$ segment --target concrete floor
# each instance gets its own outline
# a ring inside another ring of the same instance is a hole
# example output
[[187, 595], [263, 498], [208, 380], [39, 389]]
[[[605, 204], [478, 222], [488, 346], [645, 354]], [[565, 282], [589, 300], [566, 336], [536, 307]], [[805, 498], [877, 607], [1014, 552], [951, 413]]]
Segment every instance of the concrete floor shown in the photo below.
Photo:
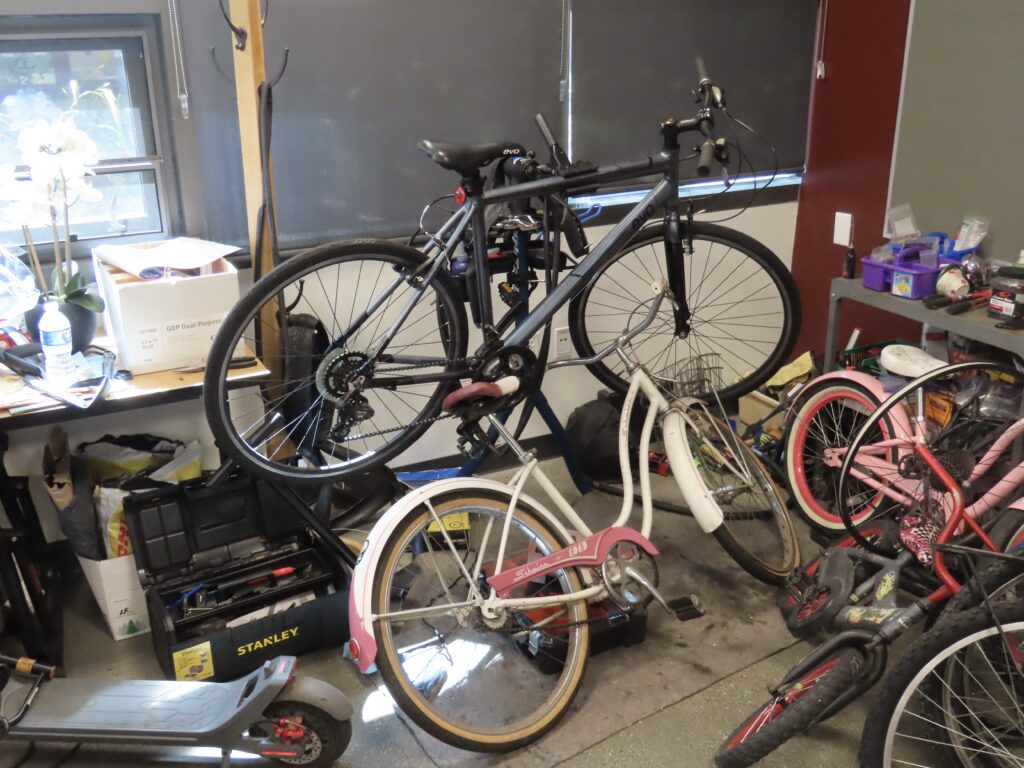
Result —
[[[395, 712], [377, 676], [362, 677], [336, 648], [306, 655], [299, 664], [302, 673], [331, 681], [351, 697], [357, 710], [353, 741], [339, 765], [351, 768], [425, 766], [523, 766], [579, 768], [631, 765], [707, 767], [722, 740], [741, 720], [765, 700], [767, 686], [777, 681], [810, 647], [792, 642], [774, 606], [774, 593], [742, 572], [689, 518], [656, 512], [653, 540], [663, 550], [659, 562], [665, 594], [670, 598], [692, 591], [702, 596], [708, 615], [685, 624], [652, 610], [648, 639], [641, 645], [600, 654], [592, 659], [579, 696], [563, 723], [539, 743], [508, 756], [481, 756], [452, 749], [431, 738]], [[161, 678], [148, 635], [115, 643], [109, 636], [83, 579], [72, 584], [65, 619], [66, 666], [70, 675]], [[767, 768], [853, 766], [865, 711], [863, 700], [808, 735], [795, 739], [759, 764]], [[217, 765], [219, 759], [210, 752], [181, 750], [101, 749], [85, 745], [68, 764], [72, 766]], [[579, 501], [578, 510], [597, 527], [617, 514], [621, 500], [595, 493]], [[27, 768], [53, 765], [68, 749], [64, 745], [40, 746]], [[0, 764], [12, 764], [25, 749], [24, 744], [0, 743]], [[559, 463], [545, 463], [559, 488], [571, 488]], [[662, 485], [655, 493], [671, 500], [671, 490]], [[263, 765], [256, 759], [238, 759], [238, 765]], [[565, 492], [573, 502], [579, 494]]]

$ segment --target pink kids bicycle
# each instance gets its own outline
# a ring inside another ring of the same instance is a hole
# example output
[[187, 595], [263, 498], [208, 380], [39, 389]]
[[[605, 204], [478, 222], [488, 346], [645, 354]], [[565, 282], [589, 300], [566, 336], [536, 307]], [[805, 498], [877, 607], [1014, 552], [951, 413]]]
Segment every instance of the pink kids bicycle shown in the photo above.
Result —
[[[804, 572], [803, 582], [790, 591], [795, 599], [786, 619], [793, 634], [807, 637], [826, 629], [837, 633], [810, 653], [774, 688], [768, 702], [749, 716], [726, 739], [715, 758], [718, 768], [738, 768], [752, 764], [799, 732], [830, 717], [867, 690], [885, 672], [887, 647], [911, 627], [941, 615], [951, 615], [978, 601], [972, 590], [962, 590], [958, 561], [948, 562], [942, 547], [951, 540], [994, 551], [1016, 551], [1024, 542], [1024, 498], [1018, 498], [1024, 478], [1022, 391], [1020, 374], [994, 363], [946, 364], [894, 351], [883, 364], [893, 374], [917, 377], [864, 416], [854, 435], [822, 435], [843, 444], [823, 449], [821, 460], [837, 469], [832, 509], [851, 536], [846, 546], [834, 547]], [[995, 568], [979, 573], [981, 589], [1000, 593], [1020, 580], [1019, 569]], [[900, 588], [915, 593], [916, 600], [901, 599]]]

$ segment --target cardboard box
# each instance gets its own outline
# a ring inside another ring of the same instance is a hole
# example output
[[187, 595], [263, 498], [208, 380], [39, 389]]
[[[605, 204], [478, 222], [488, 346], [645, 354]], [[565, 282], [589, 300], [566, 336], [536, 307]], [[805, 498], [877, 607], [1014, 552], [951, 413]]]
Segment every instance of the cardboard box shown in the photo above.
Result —
[[223, 257], [202, 268], [198, 276], [175, 276], [154, 280], [143, 280], [104, 261], [101, 247], [93, 250], [93, 265], [99, 292], [106, 304], [104, 322], [108, 332], [115, 338], [120, 366], [139, 374], [205, 364], [213, 337], [227, 313], [239, 298], [237, 271]]
[[132, 554], [120, 557], [99, 561], [78, 557], [79, 562], [109, 628], [116, 641], [151, 631], [145, 595], [140, 584], [136, 563]]
[[[748, 426], [758, 422], [779, 405], [778, 401], [757, 391], [753, 391], [739, 398], [739, 419], [742, 424]], [[781, 428], [785, 413], [780, 412], [767, 421], [763, 426], [767, 428]]]

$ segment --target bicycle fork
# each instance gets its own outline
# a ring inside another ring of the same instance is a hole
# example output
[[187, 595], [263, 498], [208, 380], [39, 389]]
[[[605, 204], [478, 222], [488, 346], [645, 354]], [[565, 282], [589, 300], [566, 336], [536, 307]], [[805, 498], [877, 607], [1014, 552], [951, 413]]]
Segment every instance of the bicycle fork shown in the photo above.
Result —
[[683, 244], [683, 230], [678, 210], [673, 206], [666, 213], [664, 223], [665, 266], [670, 290], [674, 298], [673, 313], [675, 323], [674, 334], [683, 340], [689, 335], [691, 314], [688, 307], [685, 280], [684, 259], [689, 256], [692, 249], [687, 241], [687, 248]]

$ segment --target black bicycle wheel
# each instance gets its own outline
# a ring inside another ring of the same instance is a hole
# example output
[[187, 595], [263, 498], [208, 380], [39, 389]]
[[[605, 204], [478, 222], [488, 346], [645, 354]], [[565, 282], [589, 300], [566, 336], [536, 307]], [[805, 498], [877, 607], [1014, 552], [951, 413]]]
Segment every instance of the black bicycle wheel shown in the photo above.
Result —
[[852, 687], [866, 667], [865, 656], [857, 648], [841, 648], [805, 674], [787, 676], [773, 692], [772, 698], [763, 706], [750, 715], [729, 736], [719, 749], [714, 758], [716, 768], [744, 768], [757, 762], [797, 734], [823, 719], [831, 704]]
[[[1017, 663], [1024, 648], [1024, 603], [994, 604], [992, 612], [984, 606], [965, 611], [940, 622], [915, 642], [887, 675], [865, 721], [860, 748], [860, 765], [866, 768], [883, 768], [906, 765], [999, 767], [1020, 766], [1024, 760], [1024, 680]], [[992, 613], [1000, 620], [997, 628]]]
[[[441, 269], [426, 283], [423, 255], [414, 249], [382, 241], [363, 240], [324, 245], [286, 261], [259, 280], [226, 317], [213, 341], [203, 383], [206, 413], [217, 444], [244, 469], [273, 480], [312, 485], [382, 465], [413, 443], [438, 415], [444, 397], [459, 382], [452, 372], [460, 369], [467, 345], [466, 316], [450, 276]], [[276, 373], [239, 389], [228, 382], [232, 358], [255, 354]], [[394, 335], [384, 348], [382, 342], [393, 329]]]
[[[690, 239], [694, 251], [685, 257], [684, 272], [691, 330], [684, 338], [675, 334], [673, 308], [667, 301], [659, 311], [659, 318], [632, 342], [636, 358], [656, 377], [673, 380], [689, 360], [698, 357], [713, 361], [721, 380], [719, 396], [726, 400], [746, 394], [765, 382], [787, 359], [795, 343], [801, 316], [799, 297], [792, 276], [778, 257], [762, 244], [743, 234], [718, 225], [694, 222]], [[664, 224], [646, 225], [629, 244], [605, 265], [570, 304], [570, 335], [580, 357], [590, 357], [643, 318], [642, 306], [652, 298], [650, 283], [665, 276]], [[611, 356], [588, 367], [602, 383], [622, 393], [628, 388], [628, 375], [618, 357]]]
[[691, 459], [691, 481], [681, 492], [698, 491], [698, 495], [688, 499], [690, 505], [713, 504], [722, 515], [722, 523], [712, 531], [715, 538], [732, 559], [750, 574], [765, 583], [780, 587], [800, 563], [799, 541], [787, 507], [779, 491], [755, 454], [724, 420], [714, 417], [703, 404], [693, 404], [681, 412], [681, 417], [665, 422], [668, 435], [680, 428], [686, 452]]

